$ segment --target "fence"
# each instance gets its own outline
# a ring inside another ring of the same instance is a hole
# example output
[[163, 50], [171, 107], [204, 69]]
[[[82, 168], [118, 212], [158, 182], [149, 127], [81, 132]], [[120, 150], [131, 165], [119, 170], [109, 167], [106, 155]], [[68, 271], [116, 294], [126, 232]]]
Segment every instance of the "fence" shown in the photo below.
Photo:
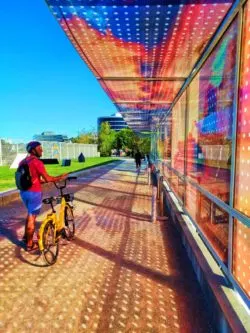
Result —
[[[43, 141], [45, 142], [41, 142], [43, 147], [43, 158], [57, 158], [58, 160], [65, 159], [77, 159], [81, 152], [86, 157], [97, 157], [101, 155], [97, 150], [97, 144], [79, 144], [75, 143], [53, 142], [47, 142]], [[18, 153], [26, 153], [26, 143], [21, 143], [15, 144], [9, 143], [4, 140], [0, 139], [0, 166], [11, 165], [15, 158]]]

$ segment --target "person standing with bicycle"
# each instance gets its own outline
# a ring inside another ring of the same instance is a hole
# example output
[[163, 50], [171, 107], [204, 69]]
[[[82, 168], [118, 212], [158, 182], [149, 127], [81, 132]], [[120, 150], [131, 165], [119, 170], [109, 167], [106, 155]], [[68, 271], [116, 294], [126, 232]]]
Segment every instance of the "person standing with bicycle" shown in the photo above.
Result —
[[43, 151], [41, 143], [37, 141], [32, 141], [27, 144], [26, 149], [29, 155], [23, 160], [19, 164], [19, 168], [25, 164], [28, 168], [30, 183], [29, 188], [25, 189], [21, 189], [22, 187], [17, 186], [20, 190], [20, 195], [23, 202], [27, 210], [27, 215], [25, 227], [25, 232], [23, 238], [26, 244], [27, 251], [30, 251], [38, 249], [38, 244], [33, 241], [33, 237], [35, 229], [35, 224], [37, 216], [40, 212], [42, 204], [42, 190], [41, 183], [55, 182], [66, 179], [68, 175], [67, 173], [59, 176], [54, 177], [49, 175], [46, 170], [42, 161], [39, 159], [42, 155]]

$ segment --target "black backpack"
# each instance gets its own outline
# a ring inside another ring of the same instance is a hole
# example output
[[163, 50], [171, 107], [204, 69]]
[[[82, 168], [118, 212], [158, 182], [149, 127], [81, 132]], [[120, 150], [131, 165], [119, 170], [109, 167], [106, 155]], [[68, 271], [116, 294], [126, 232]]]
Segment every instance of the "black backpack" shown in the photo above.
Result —
[[32, 186], [32, 180], [29, 168], [28, 161], [24, 160], [19, 166], [16, 171], [15, 174], [15, 180], [17, 188], [20, 190], [26, 191], [27, 190]]

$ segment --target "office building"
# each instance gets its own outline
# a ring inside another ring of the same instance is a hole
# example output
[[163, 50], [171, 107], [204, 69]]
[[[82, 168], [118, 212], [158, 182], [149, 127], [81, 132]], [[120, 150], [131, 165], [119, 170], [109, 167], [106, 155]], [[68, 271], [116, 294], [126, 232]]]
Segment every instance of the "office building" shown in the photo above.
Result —
[[114, 131], [119, 131], [124, 128], [127, 128], [128, 126], [124, 120], [120, 113], [117, 112], [117, 113], [110, 116], [107, 116], [99, 117], [97, 122], [98, 132], [100, 131], [101, 125], [104, 122], [108, 122], [110, 125], [111, 129], [116, 130]]

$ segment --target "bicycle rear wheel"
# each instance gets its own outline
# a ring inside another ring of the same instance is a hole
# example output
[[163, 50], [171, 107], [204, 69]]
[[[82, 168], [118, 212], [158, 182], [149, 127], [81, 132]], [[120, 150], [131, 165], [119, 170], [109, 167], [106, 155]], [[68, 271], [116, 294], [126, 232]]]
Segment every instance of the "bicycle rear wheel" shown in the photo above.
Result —
[[43, 250], [43, 255], [45, 262], [49, 265], [53, 265], [57, 260], [57, 259], [59, 252], [59, 243], [57, 239], [56, 238], [55, 228], [52, 222], [53, 221], [47, 221], [49, 222], [45, 225], [42, 237], [43, 245], [44, 249]]
[[70, 205], [66, 205], [64, 213], [65, 219], [65, 223], [64, 234], [67, 240], [72, 240], [74, 236], [75, 232], [75, 225], [74, 220], [73, 209]]

